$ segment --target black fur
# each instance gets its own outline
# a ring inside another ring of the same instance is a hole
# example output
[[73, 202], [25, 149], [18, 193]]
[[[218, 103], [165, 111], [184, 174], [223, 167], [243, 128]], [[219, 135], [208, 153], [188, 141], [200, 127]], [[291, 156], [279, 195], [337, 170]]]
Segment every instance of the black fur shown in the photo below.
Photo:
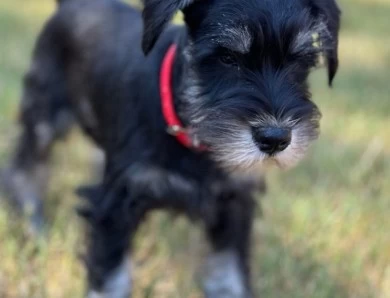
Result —
[[[86, 259], [90, 289], [104, 293], [106, 281], [120, 264], [131, 245], [130, 241], [143, 217], [148, 211], [161, 208], [178, 210], [205, 224], [207, 235], [215, 252], [232, 251], [237, 256], [245, 290], [218, 297], [247, 297], [251, 296], [249, 258], [250, 236], [253, 214], [253, 193], [260, 186], [253, 174], [247, 172], [269, 161], [287, 167], [298, 159], [318, 134], [320, 112], [310, 98], [307, 81], [310, 70], [317, 65], [319, 54], [327, 56], [330, 84], [337, 70], [337, 40], [340, 13], [334, 0], [181, 0], [144, 0], [144, 14], [122, 3], [112, 0], [62, 0], [58, 10], [46, 25], [37, 42], [31, 67], [25, 78], [21, 115], [22, 134], [6, 177], [10, 191], [22, 207], [31, 196], [38, 202], [43, 193], [33, 178], [39, 167], [46, 168], [54, 141], [65, 135], [73, 118], [104, 153], [106, 160], [103, 181], [97, 186], [82, 189], [78, 192], [87, 199], [87, 206], [79, 211], [90, 223], [90, 241]], [[166, 124], [162, 116], [158, 82], [161, 62], [169, 46], [174, 43], [179, 46], [174, 68], [173, 87], [177, 112], [192, 134], [210, 149], [202, 152], [185, 148], [166, 132]], [[269, 127], [291, 132], [291, 144], [285, 151], [267, 154], [260, 150], [256, 135]], [[167, 25], [179, 8], [184, 12], [186, 26]], [[18, 189], [19, 180], [33, 186], [22, 193]], [[311, 37], [314, 33], [319, 35], [318, 45], [314, 46]], [[207, 293], [215, 298], [226, 289], [221, 290]], [[36, 207], [35, 213], [41, 213], [41, 207]]]

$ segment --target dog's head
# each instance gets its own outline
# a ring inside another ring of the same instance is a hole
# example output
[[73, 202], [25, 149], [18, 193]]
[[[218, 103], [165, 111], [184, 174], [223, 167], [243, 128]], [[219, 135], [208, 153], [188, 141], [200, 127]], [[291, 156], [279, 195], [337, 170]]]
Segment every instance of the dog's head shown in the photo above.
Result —
[[330, 85], [336, 73], [338, 64], [337, 52], [340, 12], [335, 0], [145, 0], [143, 49], [146, 53], [150, 51], [166, 24], [177, 10], [182, 10], [184, 14], [190, 41], [185, 51], [189, 71], [185, 79], [187, 85], [185, 89], [186, 115], [194, 132], [200, 140], [209, 146], [214, 158], [224, 166], [231, 168], [249, 169], [271, 161], [283, 167], [288, 167], [294, 164], [303, 156], [309, 145], [318, 135], [320, 113], [310, 98], [307, 81], [310, 70], [317, 66], [320, 57], [326, 57]]

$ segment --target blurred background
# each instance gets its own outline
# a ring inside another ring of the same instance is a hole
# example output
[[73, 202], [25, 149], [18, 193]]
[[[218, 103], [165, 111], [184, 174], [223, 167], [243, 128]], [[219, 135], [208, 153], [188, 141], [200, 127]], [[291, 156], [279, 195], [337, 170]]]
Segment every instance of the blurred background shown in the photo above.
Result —
[[[253, 281], [257, 297], [278, 298], [361, 298], [390, 298], [390, 0], [338, 0], [343, 12], [342, 32], [340, 38], [340, 57], [341, 67], [332, 90], [327, 88], [325, 69], [316, 70], [311, 78], [315, 102], [319, 105], [323, 113], [321, 138], [312, 148], [308, 157], [294, 170], [283, 173], [275, 170], [268, 176], [269, 192], [259, 203], [263, 208], [263, 215], [256, 218], [253, 248]], [[0, 298], [43, 298], [82, 297], [84, 289], [84, 271], [78, 256], [83, 249], [82, 223], [73, 212], [78, 200], [72, 191], [76, 186], [90, 180], [91, 147], [76, 128], [67, 141], [58, 145], [53, 159], [52, 180], [45, 206], [50, 228], [48, 238], [35, 243], [26, 236], [21, 220], [10, 212], [0, 198]], [[201, 232], [182, 218], [172, 219], [164, 213], [152, 217], [143, 225], [135, 243], [134, 272], [135, 297], [182, 298], [201, 298], [196, 270], [205, 250]], [[54, 0], [0, 0], [0, 167], [5, 164], [18, 131], [15, 123], [21, 90], [21, 78], [28, 65], [35, 38], [45, 21], [55, 8]]]

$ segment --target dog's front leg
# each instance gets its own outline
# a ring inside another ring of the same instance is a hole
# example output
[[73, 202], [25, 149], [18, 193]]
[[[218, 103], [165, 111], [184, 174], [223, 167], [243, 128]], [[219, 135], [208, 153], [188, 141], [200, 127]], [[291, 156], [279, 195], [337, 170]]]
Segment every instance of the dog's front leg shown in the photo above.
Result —
[[250, 268], [249, 263], [250, 241], [254, 211], [254, 201], [251, 194], [246, 189], [221, 196], [217, 202], [215, 213], [211, 222], [206, 224], [206, 230], [208, 238], [212, 246], [212, 250], [207, 259], [203, 279], [204, 293], [207, 298], [248, 298], [252, 297], [252, 292], [250, 282]]
[[[88, 249], [87, 258], [87, 264], [89, 288], [87, 298], [130, 298], [132, 287], [130, 258], [127, 256], [130, 240], [131, 230], [127, 224], [123, 223], [118, 223], [121, 219], [106, 218], [99, 223], [94, 223], [91, 229], [91, 237]], [[121, 215], [116, 213], [111, 216], [113, 217]]]
[[130, 297], [132, 285], [130, 272], [131, 268], [130, 259], [124, 259], [111, 274], [107, 276], [104, 284], [101, 288], [97, 289], [90, 289], [89, 294], [88, 292], [87, 298], [126, 298]]
[[126, 298], [130, 297], [132, 288], [131, 272], [131, 266], [128, 254], [130, 249], [131, 239], [134, 234], [138, 224], [138, 219], [135, 215], [137, 208], [129, 209], [129, 203], [131, 199], [127, 196], [126, 185], [121, 181], [113, 180], [111, 175], [106, 175], [102, 185], [93, 187], [84, 187], [78, 191], [79, 195], [88, 199], [89, 203], [86, 207], [80, 209], [81, 215], [85, 217], [89, 224], [89, 239], [85, 261], [86, 261], [88, 281], [88, 289], [87, 298]]
[[[208, 258], [204, 277], [204, 289], [206, 298], [252, 298], [252, 292], [250, 284], [250, 276], [249, 259], [250, 241], [254, 211], [254, 203], [252, 192], [255, 188], [252, 183], [243, 183], [235, 181], [226, 181], [219, 186], [213, 187], [213, 177], [209, 178], [211, 186], [202, 187], [190, 179], [178, 174], [158, 167], [137, 165], [132, 167], [128, 173], [127, 178], [134, 197], [138, 197], [147, 210], [158, 208], [174, 208], [199, 218], [203, 218], [206, 224], [207, 235], [212, 245], [212, 252]], [[202, 196], [208, 196], [209, 200], [202, 198]]]
[[194, 181], [185, 178], [180, 175], [153, 165], [136, 163], [127, 169], [119, 178], [111, 181], [111, 175], [106, 175], [105, 183], [100, 187], [93, 188], [81, 194], [89, 199], [91, 209], [83, 213], [90, 223], [90, 241], [87, 254], [87, 264], [90, 289], [87, 298], [128, 298], [131, 294], [130, 264], [126, 257], [131, 241], [141, 220], [149, 210], [164, 208], [176, 209], [188, 213], [194, 212], [196, 208], [191, 205], [199, 202], [199, 189]]

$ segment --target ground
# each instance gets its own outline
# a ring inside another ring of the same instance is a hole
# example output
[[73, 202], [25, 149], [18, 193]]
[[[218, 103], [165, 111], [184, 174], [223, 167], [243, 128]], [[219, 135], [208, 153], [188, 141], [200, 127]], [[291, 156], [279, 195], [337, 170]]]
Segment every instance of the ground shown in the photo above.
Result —
[[[257, 215], [253, 252], [254, 284], [257, 296], [272, 298], [390, 298], [390, 128], [390, 36], [389, 32], [390, 0], [339, 0], [344, 13], [340, 46], [341, 69], [332, 91], [327, 88], [324, 70], [317, 70], [312, 77], [313, 95], [323, 113], [321, 137], [303, 163], [292, 171], [282, 173], [276, 169], [268, 176], [269, 192], [259, 203], [263, 208], [263, 216]], [[78, 199], [73, 193], [74, 187], [90, 178], [89, 165], [92, 155], [90, 146], [76, 130], [67, 141], [57, 146], [53, 162], [53, 177], [46, 206], [50, 227], [48, 238], [37, 243], [26, 237], [20, 219], [12, 215], [4, 204], [0, 205], [0, 298], [83, 297], [85, 271], [76, 256], [83, 250], [82, 224], [73, 211]], [[184, 298], [201, 297], [196, 269], [204, 251], [200, 231], [192, 227], [182, 218], [174, 219], [160, 214], [149, 218], [136, 240], [135, 269], [135, 297]], [[54, 0], [0, 0], [0, 166], [4, 164], [12, 149], [11, 144], [17, 133], [16, 120], [22, 74], [26, 70], [34, 40], [44, 21], [54, 8]]]

